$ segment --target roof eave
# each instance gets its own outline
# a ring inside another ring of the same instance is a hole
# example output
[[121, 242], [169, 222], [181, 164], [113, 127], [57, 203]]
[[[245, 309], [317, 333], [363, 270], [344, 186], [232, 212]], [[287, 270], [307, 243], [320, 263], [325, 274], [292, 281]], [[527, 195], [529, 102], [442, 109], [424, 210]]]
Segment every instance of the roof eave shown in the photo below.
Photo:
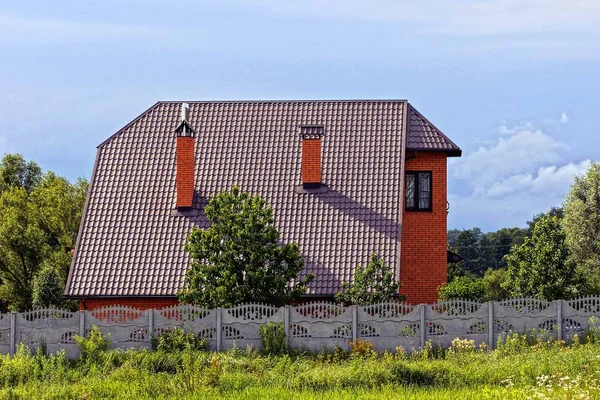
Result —
[[143, 294], [139, 295], [66, 295], [62, 296], [63, 299], [68, 300], [75, 300], [96, 299], [102, 299], [137, 298], [164, 298], [175, 299], [179, 297], [176, 295], [158, 295]]
[[460, 149], [435, 149], [413, 148], [407, 148], [406, 151], [417, 152], [430, 152], [445, 153], [449, 157], [461, 157], [462, 155], [462, 150]]

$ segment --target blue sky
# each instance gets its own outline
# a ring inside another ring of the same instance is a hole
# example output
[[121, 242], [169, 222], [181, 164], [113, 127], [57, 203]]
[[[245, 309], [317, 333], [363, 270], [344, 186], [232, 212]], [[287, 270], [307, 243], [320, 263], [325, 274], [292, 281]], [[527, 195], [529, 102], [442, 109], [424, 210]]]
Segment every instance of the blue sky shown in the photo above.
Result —
[[583, 172], [590, 161], [600, 159], [600, 72], [600, 2], [596, 0], [505, 0], [343, 1], [225, 0], [216, 2], [136, 0], [128, 1], [30, 1], [1, 2], [0, 17], [0, 153], [17, 152], [71, 179], [91, 174], [96, 145], [159, 100], [405, 98], [462, 147], [464, 156], [449, 163], [449, 228], [480, 227], [485, 230], [524, 225], [534, 214], [560, 204], [575, 175]]

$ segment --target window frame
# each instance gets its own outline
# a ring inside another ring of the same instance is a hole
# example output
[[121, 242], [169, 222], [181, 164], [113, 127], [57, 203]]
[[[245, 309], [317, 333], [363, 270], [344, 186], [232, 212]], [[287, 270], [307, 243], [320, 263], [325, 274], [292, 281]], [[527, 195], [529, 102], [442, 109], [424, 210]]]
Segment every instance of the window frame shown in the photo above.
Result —
[[[412, 171], [405, 171], [404, 199], [404, 205], [405, 211], [414, 212], [429, 212], [433, 211], [433, 175], [432, 171], [427, 171], [423, 170], [417, 171], [410, 170]], [[428, 172], [429, 176], [429, 208], [419, 208], [419, 174]], [[408, 207], [406, 199], [407, 199], [407, 188], [406, 184], [408, 175], [411, 175], [415, 177], [415, 207]]]

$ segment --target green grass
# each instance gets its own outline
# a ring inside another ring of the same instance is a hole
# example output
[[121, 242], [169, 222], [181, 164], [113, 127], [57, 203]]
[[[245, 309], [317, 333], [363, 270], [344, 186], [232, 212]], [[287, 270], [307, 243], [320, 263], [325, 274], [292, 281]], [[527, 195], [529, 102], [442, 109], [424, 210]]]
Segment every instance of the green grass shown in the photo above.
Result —
[[0, 356], [0, 399], [201, 399], [457, 399], [600, 398], [600, 344], [589, 344], [566, 347], [560, 343], [527, 346], [517, 342], [510, 343], [495, 351], [487, 352], [460, 346], [449, 352], [421, 351], [409, 357], [403, 354], [368, 354], [359, 357], [340, 352], [318, 355], [298, 354], [269, 357], [252, 350], [238, 350], [215, 353], [192, 351], [169, 353], [142, 351], [108, 351], [93, 360], [68, 360], [62, 355], [47, 357], [36, 355], [21, 347], [16, 357]]

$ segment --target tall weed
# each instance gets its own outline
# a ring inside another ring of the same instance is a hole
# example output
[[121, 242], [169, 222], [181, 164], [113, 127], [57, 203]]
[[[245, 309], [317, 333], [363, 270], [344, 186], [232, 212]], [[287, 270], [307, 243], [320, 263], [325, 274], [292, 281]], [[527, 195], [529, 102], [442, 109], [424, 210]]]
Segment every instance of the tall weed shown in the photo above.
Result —
[[271, 355], [275, 355], [284, 354], [287, 350], [287, 344], [284, 325], [283, 323], [274, 323], [270, 322], [260, 326], [260, 335], [264, 353]]

